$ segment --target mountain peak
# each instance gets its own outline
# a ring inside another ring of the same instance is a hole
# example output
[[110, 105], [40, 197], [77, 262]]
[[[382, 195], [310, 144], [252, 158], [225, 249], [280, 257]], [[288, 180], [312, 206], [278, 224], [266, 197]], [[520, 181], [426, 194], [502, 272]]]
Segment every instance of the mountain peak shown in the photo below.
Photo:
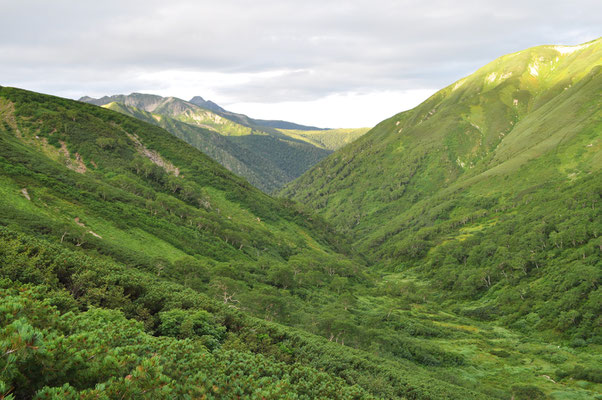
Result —
[[221, 112], [225, 112], [226, 110], [221, 107], [217, 104], [211, 101], [205, 100], [203, 97], [199, 96], [195, 96], [189, 100], [189, 102], [196, 105], [209, 110], [212, 111]]

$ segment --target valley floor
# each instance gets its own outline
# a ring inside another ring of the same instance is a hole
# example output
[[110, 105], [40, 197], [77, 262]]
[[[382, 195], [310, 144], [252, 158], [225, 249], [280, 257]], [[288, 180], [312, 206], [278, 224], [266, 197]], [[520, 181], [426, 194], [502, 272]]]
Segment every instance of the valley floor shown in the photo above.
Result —
[[[431, 346], [462, 357], [463, 362], [453, 366], [428, 366], [439, 379], [486, 393], [496, 398], [506, 398], [513, 387], [538, 387], [552, 399], [597, 399], [602, 394], [602, 382], [594, 383], [586, 373], [598, 370], [602, 359], [602, 345], [592, 345], [582, 348], [571, 347], [555, 342], [551, 343], [531, 335], [511, 330], [493, 323], [489, 323], [458, 315], [452, 311], [454, 305], [441, 306], [429, 301], [409, 304], [393, 297], [363, 296], [358, 300], [358, 307], [366, 312], [377, 310], [384, 314], [391, 327], [400, 325], [424, 346]], [[383, 286], [390, 282], [417, 282], [414, 276], [397, 273], [383, 276]]]

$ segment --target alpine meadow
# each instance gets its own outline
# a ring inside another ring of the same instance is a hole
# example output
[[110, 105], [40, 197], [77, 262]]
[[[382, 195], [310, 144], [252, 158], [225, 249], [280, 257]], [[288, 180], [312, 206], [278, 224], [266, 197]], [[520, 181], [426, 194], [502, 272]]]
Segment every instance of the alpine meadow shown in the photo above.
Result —
[[[103, 86], [103, 90], [132, 94], [98, 96], [98, 89], [69, 98], [0, 84], [0, 400], [91, 399], [409, 399], [602, 400], [602, 42], [601, 38], [576, 45], [541, 45], [503, 56], [435, 93], [414, 108], [400, 112], [370, 128], [309, 125], [277, 119], [250, 118], [234, 101], [217, 104], [200, 96], [166, 95], [170, 82], [149, 89], [149, 73], [138, 87]], [[297, 87], [275, 89], [266, 84], [261, 96], [299, 96]], [[299, 66], [290, 80], [311, 87], [319, 72], [304, 74]], [[224, 93], [248, 77], [240, 65], [230, 67], [238, 80], [225, 86]], [[343, 72], [327, 76], [333, 87], [345, 83]], [[259, 70], [267, 61], [254, 59], [249, 71]], [[279, 63], [275, 79], [288, 79]], [[313, 46], [329, 37], [317, 35], [310, 40]]]

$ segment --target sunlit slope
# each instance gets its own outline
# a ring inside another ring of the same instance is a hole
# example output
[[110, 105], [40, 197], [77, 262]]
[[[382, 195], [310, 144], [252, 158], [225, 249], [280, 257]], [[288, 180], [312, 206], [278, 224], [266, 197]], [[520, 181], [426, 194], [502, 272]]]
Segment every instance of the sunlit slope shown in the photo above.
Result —
[[[483, 190], [506, 193], [547, 180], [569, 181], [600, 170], [600, 80], [602, 57], [602, 40], [578, 46], [542, 46], [502, 57], [437, 93], [415, 109], [401, 113], [381, 123], [357, 141], [332, 155], [286, 188], [282, 194], [307, 203], [361, 241], [367, 233], [386, 224], [394, 224], [397, 216], [413, 204], [450, 188], [465, 187], [482, 181]], [[551, 163], [548, 167], [538, 166], [528, 180], [522, 179], [487, 188], [487, 178], [498, 176], [513, 178], [519, 170], [533, 168], [527, 163], [545, 158]]]

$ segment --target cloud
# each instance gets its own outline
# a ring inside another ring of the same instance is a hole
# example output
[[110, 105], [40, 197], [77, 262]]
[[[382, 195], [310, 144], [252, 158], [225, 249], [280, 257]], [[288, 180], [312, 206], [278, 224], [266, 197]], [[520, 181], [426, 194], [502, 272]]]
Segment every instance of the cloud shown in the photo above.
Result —
[[332, 120], [329, 125], [343, 126], [348, 114], [329, 99], [359, 99], [358, 92], [373, 99], [380, 92], [384, 103], [390, 93], [406, 94], [445, 86], [500, 55], [545, 43], [574, 44], [597, 38], [599, 34], [599, 17], [602, 13], [602, 3], [595, 1], [556, 2], [542, 1], [416, 1], [370, 0], [292, 1], [278, 0], [232, 1], [121, 1], [84, 2], [75, 0], [35, 1], [28, 0], [14, 1], [0, 0], [4, 23], [0, 24], [0, 84], [13, 85], [69, 97], [111, 94], [120, 92], [147, 91], [187, 98], [197, 94], [224, 104], [253, 104], [274, 105], [272, 118], [282, 118], [275, 111], [285, 110], [283, 104], [319, 103], [331, 108]]
[[[329, 128], [350, 127], [371, 127], [383, 120], [403, 110], [410, 109], [425, 100], [437, 90], [433, 89], [416, 89], [414, 90], [405, 90], [383, 91], [367, 93], [353, 93], [335, 94], [310, 101], [286, 101], [275, 103], [261, 103], [255, 102], [230, 104], [228, 108], [235, 112], [247, 113], [261, 119], [271, 118], [275, 115], [284, 120], [294, 120], [307, 125], [311, 124]], [[333, 119], [332, 113], [334, 109], [338, 110], [338, 119]]]

